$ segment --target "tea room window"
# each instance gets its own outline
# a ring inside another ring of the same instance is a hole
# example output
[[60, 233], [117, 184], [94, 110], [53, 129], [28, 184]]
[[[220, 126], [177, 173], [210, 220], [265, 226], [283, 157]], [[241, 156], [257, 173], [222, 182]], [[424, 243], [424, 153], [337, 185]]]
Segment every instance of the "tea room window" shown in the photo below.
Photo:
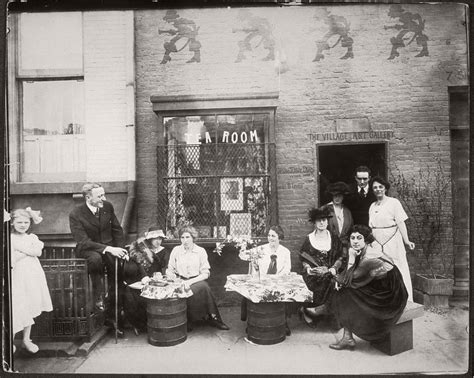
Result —
[[[176, 238], [178, 229], [185, 225], [193, 225], [198, 231], [201, 239], [222, 239], [227, 235], [261, 237], [265, 236], [269, 225], [276, 220], [276, 197], [274, 123], [276, 106], [276, 97], [264, 97], [253, 100], [246, 97], [228, 99], [196, 99], [192, 101], [181, 100], [170, 103], [164, 98], [153, 98], [155, 112], [159, 115], [162, 140], [158, 148], [158, 184], [159, 206], [158, 213], [165, 215], [165, 227], [169, 238]], [[171, 111], [166, 106], [171, 104], [175, 109]], [[197, 103], [201, 103], [200, 107], [193, 107]]]

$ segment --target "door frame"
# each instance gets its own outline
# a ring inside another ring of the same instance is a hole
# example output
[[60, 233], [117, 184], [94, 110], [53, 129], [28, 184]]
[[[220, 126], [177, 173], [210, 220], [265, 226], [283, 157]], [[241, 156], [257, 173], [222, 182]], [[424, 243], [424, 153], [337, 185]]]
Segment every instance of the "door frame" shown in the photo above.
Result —
[[[386, 174], [387, 177], [390, 165], [389, 150], [389, 140], [379, 139], [381, 140], [371, 140], [355, 141], [333, 142], [332, 141], [326, 142], [320, 142], [314, 143], [313, 148], [313, 164], [314, 168], [316, 185], [315, 186], [315, 202], [318, 207], [322, 205], [320, 202], [321, 193], [320, 192], [320, 163], [320, 154], [319, 147], [323, 146], [327, 147], [332, 146], [341, 146], [348, 145], [346, 146], [360, 145], [379, 144], [384, 146]], [[349, 185], [353, 182], [349, 183]]]

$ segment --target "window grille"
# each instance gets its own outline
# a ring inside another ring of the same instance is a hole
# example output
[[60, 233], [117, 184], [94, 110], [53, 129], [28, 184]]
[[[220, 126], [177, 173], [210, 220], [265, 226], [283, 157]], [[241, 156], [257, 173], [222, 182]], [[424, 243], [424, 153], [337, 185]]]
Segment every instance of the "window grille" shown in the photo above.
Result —
[[186, 225], [191, 225], [197, 229], [200, 238], [220, 239], [230, 235], [245, 235], [253, 237], [263, 237], [272, 221], [273, 213], [270, 208], [272, 194], [274, 189], [271, 185], [270, 173], [274, 172], [275, 164], [274, 156], [275, 146], [271, 143], [240, 143], [224, 144], [212, 143], [210, 144], [178, 144], [159, 146], [157, 151], [158, 163], [158, 210], [168, 237], [177, 238], [178, 229]]

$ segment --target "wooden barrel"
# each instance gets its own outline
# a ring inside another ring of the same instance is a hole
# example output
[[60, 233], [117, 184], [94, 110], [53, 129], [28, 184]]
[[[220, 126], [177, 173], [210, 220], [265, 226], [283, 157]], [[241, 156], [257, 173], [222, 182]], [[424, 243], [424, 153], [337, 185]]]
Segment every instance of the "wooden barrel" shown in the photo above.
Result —
[[185, 341], [187, 337], [187, 307], [185, 298], [173, 298], [160, 300], [152, 299], [147, 299], [147, 319], [148, 341], [151, 345], [158, 346], [171, 346], [176, 345]]
[[285, 303], [254, 303], [247, 299], [247, 338], [254, 343], [264, 345], [269, 345], [279, 343], [285, 340], [286, 336], [286, 328]]

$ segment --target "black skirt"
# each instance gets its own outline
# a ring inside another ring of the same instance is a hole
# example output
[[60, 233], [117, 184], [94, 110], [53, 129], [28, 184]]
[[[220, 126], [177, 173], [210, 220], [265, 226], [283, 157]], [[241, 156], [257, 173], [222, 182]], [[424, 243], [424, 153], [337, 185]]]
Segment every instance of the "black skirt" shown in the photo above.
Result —
[[400, 317], [406, 305], [408, 296], [401, 274], [395, 265], [384, 277], [372, 280], [366, 285], [358, 288], [346, 287], [334, 292], [332, 296], [331, 307], [339, 323], [359, 337], [368, 341], [374, 341], [383, 338]]
[[309, 275], [304, 270], [302, 275], [305, 282], [309, 290], [313, 291], [313, 304], [317, 306], [327, 303], [330, 299], [334, 288], [334, 285], [331, 279], [332, 275], [330, 273], [319, 275]]
[[187, 313], [188, 321], [194, 321], [206, 319], [210, 314], [216, 314], [220, 319], [220, 316], [215, 300], [207, 281], [200, 281], [191, 285], [190, 288], [193, 293], [193, 295], [187, 298]]

